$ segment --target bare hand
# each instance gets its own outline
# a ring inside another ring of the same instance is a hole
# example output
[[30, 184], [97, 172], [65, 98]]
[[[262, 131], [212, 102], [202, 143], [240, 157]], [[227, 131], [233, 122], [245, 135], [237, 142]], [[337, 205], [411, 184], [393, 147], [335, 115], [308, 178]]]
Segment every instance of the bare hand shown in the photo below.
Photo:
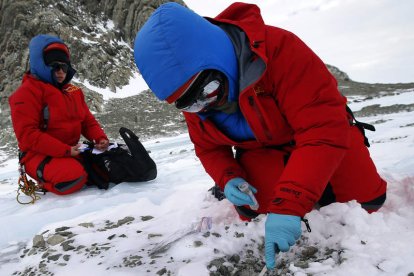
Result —
[[80, 146], [82, 145], [78, 144], [76, 145], [71, 147], [71, 154], [72, 158], [74, 156], [76, 156], [80, 154]]
[[106, 151], [109, 145], [109, 141], [105, 139], [100, 140], [98, 143], [96, 143], [94, 147], [99, 150], [104, 151]]

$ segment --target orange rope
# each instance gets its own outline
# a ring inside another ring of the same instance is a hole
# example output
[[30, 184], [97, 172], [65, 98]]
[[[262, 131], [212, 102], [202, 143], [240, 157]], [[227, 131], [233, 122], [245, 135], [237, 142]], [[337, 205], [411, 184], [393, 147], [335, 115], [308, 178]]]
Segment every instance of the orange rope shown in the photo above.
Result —
[[[16, 198], [17, 202], [21, 204], [34, 204], [37, 199], [38, 201], [41, 197], [36, 194], [37, 191], [40, 190], [38, 185], [32, 180], [28, 179], [25, 173], [24, 173], [19, 177], [18, 184], [17, 196]], [[31, 198], [31, 200], [27, 202], [24, 202], [20, 200], [21, 193], [19, 192], [21, 192], [25, 195]]]

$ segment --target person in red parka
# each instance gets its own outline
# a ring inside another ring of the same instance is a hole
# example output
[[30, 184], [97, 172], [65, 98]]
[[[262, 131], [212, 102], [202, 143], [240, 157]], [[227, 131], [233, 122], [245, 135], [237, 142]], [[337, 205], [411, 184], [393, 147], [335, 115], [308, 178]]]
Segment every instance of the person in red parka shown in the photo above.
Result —
[[13, 127], [18, 142], [20, 162], [24, 167], [27, 174], [38, 181], [41, 187], [48, 191], [61, 195], [69, 194], [81, 189], [87, 181], [87, 175], [79, 159], [80, 149], [79, 141], [81, 134], [87, 139], [95, 142], [95, 147], [101, 150], [105, 150], [109, 143], [108, 138], [86, 104], [82, 89], [69, 83], [76, 72], [71, 66], [69, 49], [60, 38], [49, 35], [37, 35], [29, 43], [30, 69], [24, 76], [21, 85], [9, 98]]
[[[194, 144], [196, 153], [206, 171], [234, 205], [242, 218], [248, 219], [261, 214], [267, 214], [265, 226], [265, 251], [267, 268], [275, 268], [275, 253], [289, 250], [301, 234], [301, 219], [318, 204], [324, 206], [334, 202], [345, 202], [356, 199], [369, 213], [378, 210], [384, 203], [386, 196], [386, 182], [380, 177], [365, 145], [363, 133], [346, 109], [346, 98], [337, 90], [337, 82], [319, 57], [293, 33], [264, 23], [258, 7], [252, 4], [234, 3], [214, 18], [204, 18], [177, 3], [168, 3], [161, 6], [155, 11], [137, 34], [134, 46], [135, 62], [143, 77], [155, 95], [183, 111], [191, 140]], [[253, 194], [259, 205], [245, 191], [243, 184]]]

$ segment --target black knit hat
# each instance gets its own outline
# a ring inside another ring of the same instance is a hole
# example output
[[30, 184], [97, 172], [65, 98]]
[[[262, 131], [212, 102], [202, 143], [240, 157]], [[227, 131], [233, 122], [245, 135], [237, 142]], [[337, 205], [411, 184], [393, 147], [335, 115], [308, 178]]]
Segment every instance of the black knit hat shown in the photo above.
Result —
[[52, 49], [54, 50], [50, 50], [44, 53], [44, 61], [46, 65], [48, 65], [52, 63], [57, 61], [60, 62], [69, 63], [69, 59], [67, 53], [64, 52], [64, 51], [57, 49]]

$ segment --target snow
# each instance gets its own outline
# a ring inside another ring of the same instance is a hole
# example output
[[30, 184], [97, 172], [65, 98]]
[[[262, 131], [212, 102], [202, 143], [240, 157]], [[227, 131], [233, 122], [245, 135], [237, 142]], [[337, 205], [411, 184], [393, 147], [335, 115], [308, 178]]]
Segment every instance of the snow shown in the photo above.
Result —
[[[256, 256], [262, 256], [257, 246], [264, 233], [264, 216], [247, 224], [239, 220], [235, 211], [227, 200], [218, 201], [207, 191], [213, 184], [196, 157], [187, 133], [174, 137], [149, 140], [143, 143], [157, 163], [159, 174], [156, 180], [146, 183], [122, 183], [107, 190], [88, 188], [72, 195], [61, 197], [48, 193], [34, 204], [21, 205], [16, 202], [17, 160], [9, 160], [0, 169], [0, 223], [1, 227], [0, 244], [0, 269], [2, 275], [10, 275], [15, 271], [31, 266], [38, 267], [42, 254], [34, 255], [19, 259], [23, 247], [31, 248], [33, 236], [46, 232], [53, 233], [56, 228], [64, 226], [71, 227], [76, 244], [103, 246], [109, 242], [108, 249], [96, 257], [86, 252], [72, 254], [66, 265], [49, 265], [49, 270], [59, 276], [66, 275], [153, 275], [164, 267], [174, 275], [207, 275], [218, 267], [207, 268], [207, 263], [220, 256], [237, 254], [244, 255], [249, 248]], [[395, 114], [379, 115], [365, 118], [361, 121], [371, 123], [382, 119], [383, 123], [376, 124], [377, 131], [367, 133], [372, 144], [370, 151], [379, 171], [388, 182], [387, 202], [378, 213], [368, 214], [355, 201], [340, 204], [336, 203], [307, 214], [312, 230], [309, 234], [304, 226], [300, 244], [291, 248], [290, 252], [278, 255], [278, 260], [282, 258], [288, 262], [291, 275], [407, 275], [414, 270], [414, 126], [414, 112], [403, 112]], [[305, 246], [316, 246], [322, 257], [310, 262], [307, 268], [295, 267], [295, 255]], [[386, 105], [400, 102], [402, 95], [410, 99], [414, 98], [414, 90], [403, 94], [364, 100], [365, 105], [375, 104]], [[152, 251], [180, 237], [160, 254], [155, 263], [151, 264], [151, 258], [143, 253]], [[212, 218], [212, 226], [209, 231], [217, 235], [203, 236], [208, 229], [205, 224], [199, 233], [195, 230], [203, 218]], [[142, 265], [133, 267], [121, 266], [125, 259], [135, 255], [141, 256]], [[106, 229], [108, 221], [116, 223], [126, 217], [134, 217], [132, 221], [119, 227]], [[93, 227], [80, 226], [83, 223], [92, 223]], [[351, 108], [360, 105], [360, 103], [351, 103]], [[323, 255], [326, 250], [331, 250], [331, 254]], [[145, 216], [153, 216], [146, 221]]]
[[[192, 144], [186, 133], [175, 137], [154, 139], [142, 142], [158, 166], [158, 178], [148, 183], [122, 183], [105, 190], [87, 188], [75, 194], [62, 197], [48, 193], [34, 204], [21, 205], [16, 202], [17, 177], [17, 159], [1, 162], [6, 157], [0, 148], [0, 275], [11, 275], [28, 267], [38, 267], [43, 259], [40, 253], [20, 258], [23, 248], [31, 248], [34, 235], [56, 233], [56, 228], [67, 226], [75, 235], [74, 244], [106, 248], [95, 256], [91, 251], [63, 252], [59, 245], [51, 246], [57, 253], [70, 254], [69, 261], [48, 262], [48, 270], [57, 276], [76, 275], [154, 275], [163, 268], [178, 276], [208, 275], [219, 268], [206, 266], [213, 259], [234, 254], [244, 256], [248, 250], [263, 259], [262, 252], [257, 248], [263, 238], [265, 215], [247, 224], [240, 220], [228, 200], [218, 201], [207, 191], [214, 185], [195, 155]], [[355, 202], [333, 204], [306, 214], [313, 232], [308, 233], [303, 225], [301, 241], [289, 251], [278, 255], [276, 262], [287, 261], [291, 275], [334, 275], [406, 276], [414, 270], [414, 111], [357, 118], [364, 122], [375, 124], [376, 132], [367, 132], [371, 145], [370, 151], [380, 173], [388, 182], [387, 202], [378, 213], [368, 214]], [[413, 36], [407, 34], [414, 21], [406, 16], [413, 4], [406, 0], [398, 2], [385, 0], [373, 7], [374, 0], [362, 2], [354, 0], [341, 1], [322, 0], [318, 1], [295, 1], [295, 5], [288, 1], [273, 1], [259, 1], [266, 22], [283, 27], [298, 34], [328, 63], [337, 66], [358, 81], [385, 82], [412, 81], [413, 56], [407, 50], [413, 42]], [[350, 97], [350, 106], [355, 112], [369, 105], [389, 106], [395, 104], [414, 104], [414, 90], [379, 98]], [[128, 85], [115, 93], [83, 83], [89, 88], [101, 93], [105, 99], [135, 95], [149, 88], [137, 72]], [[209, 5], [197, 1], [184, 1], [192, 8], [203, 10], [202, 15], [214, 16], [229, 3], [222, 1]], [[318, 248], [318, 259], [310, 261], [306, 269], [295, 264], [299, 252], [308, 245]], [[143, 265], [127, 266], [125, 260], [133, 261], [139, 254]], [[165, 251], [153, 260], [147, 253], [156, 252], [163, 244]], [[366, 19], [365, 24], [357, 27], [349, 22], [359, 22], [353, 16]], [[206, 218], [212, 218], [212, 229], [201, 223]], [[134, 219], [124, 224], [118, 222], [128, 216]], [[355, 2], [361, 13], [351, 10]], [[108, 22], [107, 28], [113, 28], [112, 23]], [[344, 30], [337, 26], [347, 26]]]
[[[130, 78], [129, 83], [121, 88], [115, 88], [117, 89], [115, 93], [108, 88], [102, 88], [92, 85], [86, 80], [82, 82], [86, 87], [90, 89], [103, 95], [103, 100], [107, 100], [111, 98], [123, 98], [136, 95], [149, 88], [148, 86], [142, 77], [142, 75], [137, 72], [133, 72], [133, 77]], [[81, 81], [74, 77], [74, 81], [79, 82]]]

